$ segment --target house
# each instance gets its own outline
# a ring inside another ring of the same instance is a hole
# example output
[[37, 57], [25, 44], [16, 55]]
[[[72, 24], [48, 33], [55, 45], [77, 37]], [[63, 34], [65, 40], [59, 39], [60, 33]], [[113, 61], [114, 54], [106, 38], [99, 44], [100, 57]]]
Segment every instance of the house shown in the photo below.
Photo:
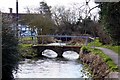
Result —
[[18, 13], [18, 17], [16, 13], [12, 13], [12, 8], [9, 8], [10, 12], [8, 13], [2, 13], [1, 11], [2, 17], [2, 19], [7, 20], [11, 25], [9, 26], [13, 28], [12, 29], [16, 32], [17, 30], [17, 33], [18, 37], [23, 36], [31, 36], [32, 35], [33, 36], [37, 34], [37, 30], [36, 28], [33, 33], [32, 29], [27, 25], [24, 25], [19, 23], [20, 20], [21, 22], [22, 18], [23, 17], [27, 15], [39, 15], [41, 14], [37, 14], [23, 13]]

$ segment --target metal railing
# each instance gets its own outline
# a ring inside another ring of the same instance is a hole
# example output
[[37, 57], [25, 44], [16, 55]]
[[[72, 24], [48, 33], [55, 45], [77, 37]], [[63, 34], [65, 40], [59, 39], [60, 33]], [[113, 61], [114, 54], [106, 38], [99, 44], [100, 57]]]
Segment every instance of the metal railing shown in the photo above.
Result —
[[54, 38], [59, 38], [61, 41], [61, 38], [65, 38], [67, 42], [67, 38], [78, 39], [80, 39], [81, 38], [86, 40], [85, 43], [86, 46], [88, 42], [88, 38], [92, 38], [89, 36], [79, 36], [65, 35], [38, 35], [36, 36], [26, 36], [22, 37], [24, 36], [19, 37], [19, 42], [22, 43], [36, 44], [38, 44], [38, 38], [41, 39], [42, 42], [40, 43], [43, 44], [45, 43], [42, 41], [45, 41], [45, 38], [53, 37]]

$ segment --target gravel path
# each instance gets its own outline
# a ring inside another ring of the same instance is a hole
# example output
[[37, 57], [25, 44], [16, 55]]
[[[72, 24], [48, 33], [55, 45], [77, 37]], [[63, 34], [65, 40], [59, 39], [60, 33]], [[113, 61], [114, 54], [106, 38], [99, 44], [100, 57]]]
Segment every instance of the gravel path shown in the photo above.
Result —
[[119, 62], [120, 56], [118, 54], [111, 50], [106, 48], [96, 47], [94, 47], [101, 50], [113, 60], [115, 64], [117, 64], [120, 68], [120, 60]]

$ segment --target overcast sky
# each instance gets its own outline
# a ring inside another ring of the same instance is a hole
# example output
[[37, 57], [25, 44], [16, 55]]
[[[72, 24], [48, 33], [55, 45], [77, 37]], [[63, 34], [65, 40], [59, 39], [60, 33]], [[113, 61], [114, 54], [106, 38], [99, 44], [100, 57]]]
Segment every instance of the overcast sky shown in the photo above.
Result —
[[[19, 4], [19, 13], [22, 13], [26, 11], [25, 8], [28, 7], [35, 7], [39, 6], [39, 2], [43, 1], [47, 2], [48, 5], [54, 7], [55, 6], [59, 6], [64, 5], [62, 6], [67, 6], [67, 7], [73, 4], [74, 3], [79, 3], [81, 5], [87, 0], [18, 0]], [[16, 7], [15, 9], [16, 5], [16, 0], [0, 0], [0, 10], [3, 12], [9, 12], [9, 9], [7, 8], [13, 8], [13, 12], [16, 12]], [[94, 0], [91, 0], [89, 3], [89, 5], [91, 8], [97, 5], [94, 3]], [[94, 10], [94, 12], [97, 12], [97, 10]]]

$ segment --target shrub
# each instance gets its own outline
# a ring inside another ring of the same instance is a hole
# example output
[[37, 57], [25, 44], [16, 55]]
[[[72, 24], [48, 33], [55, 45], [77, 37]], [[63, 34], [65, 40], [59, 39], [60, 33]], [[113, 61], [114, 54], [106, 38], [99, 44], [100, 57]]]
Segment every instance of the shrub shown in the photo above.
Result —
[[102, 44], [99, 40], [100, 39], [95, 39], [94, 41], [89, 43], [88, 45], [89, 47], [96, 46], [98, 47], [103, 45]]
[[19, 58], [18, 46], [18, 42], [16, 37], [15, 39], [14, 33], [10, 27], [3, 25], [2, 32], [2, 80], [13, 80], [13, 78], [12, 71], [17, 69], [17, 65], [19, 60], [18, 56]]

